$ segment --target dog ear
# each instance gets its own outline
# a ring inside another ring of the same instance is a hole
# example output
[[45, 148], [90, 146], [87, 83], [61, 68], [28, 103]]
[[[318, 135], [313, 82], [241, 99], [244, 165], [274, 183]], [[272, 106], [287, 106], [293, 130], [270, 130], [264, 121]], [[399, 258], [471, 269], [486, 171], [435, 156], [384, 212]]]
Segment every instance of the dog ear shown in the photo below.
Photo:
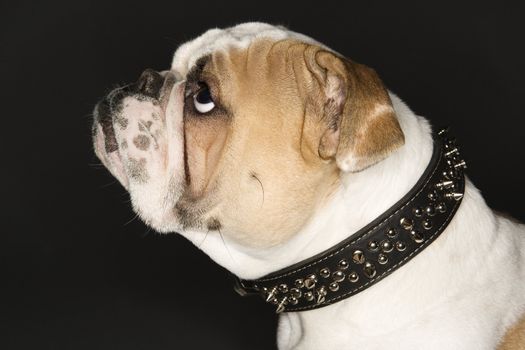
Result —
[[311, 56], [315, 60], [307, 60], [308, 69], [314, 76], [325, 96], [322, 114], [322, 120], [326, 129], [320, 139], [318, 151], [320, 157], [324, 159], [335, 158], [338, 167], [344, 172], [358, 172], [382, 160], [395, 150], [404, 144], [404, 135], [401, 129], [387, 91], [382, 82], [374, 70], [325, 50], [317, 50], [315, 54]]

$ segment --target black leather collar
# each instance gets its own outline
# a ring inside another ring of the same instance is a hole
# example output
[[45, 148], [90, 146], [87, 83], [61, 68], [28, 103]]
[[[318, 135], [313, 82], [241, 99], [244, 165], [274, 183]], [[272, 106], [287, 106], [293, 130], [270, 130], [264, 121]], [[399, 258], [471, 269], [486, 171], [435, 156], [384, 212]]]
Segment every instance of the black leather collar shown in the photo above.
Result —
[[466, 166], [464, 161], [459, 158], [459, 150], [444, 128], [435, 136], [433, 154], [429, 164], [416, 185], [400, 200], [384, 213], [365, 227], [331, 248], [313, 257], [255, 280], [246, 280], [236, 279], [236, 290], [240, 295], [260, 294], [266, 302], [276, 307], [276, 312], [302, 311], [323, 307], [349, 297], [362, 291], [381, 280], [402, 266], [419, 253], [441, 234], [453, 217], [459, 206], [464, 192], [465, 181], [463, 170]]

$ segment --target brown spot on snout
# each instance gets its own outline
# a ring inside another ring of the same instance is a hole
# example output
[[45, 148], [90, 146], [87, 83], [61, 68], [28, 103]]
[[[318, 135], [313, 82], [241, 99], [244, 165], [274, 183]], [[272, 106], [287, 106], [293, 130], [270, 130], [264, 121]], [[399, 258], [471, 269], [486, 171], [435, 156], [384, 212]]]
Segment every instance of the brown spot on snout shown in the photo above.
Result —
[[150, 145], [150, 139], [145, 135], [137, 135], [133, 140], [134, 145], [139, 149], [145, 151], [147, 151]]

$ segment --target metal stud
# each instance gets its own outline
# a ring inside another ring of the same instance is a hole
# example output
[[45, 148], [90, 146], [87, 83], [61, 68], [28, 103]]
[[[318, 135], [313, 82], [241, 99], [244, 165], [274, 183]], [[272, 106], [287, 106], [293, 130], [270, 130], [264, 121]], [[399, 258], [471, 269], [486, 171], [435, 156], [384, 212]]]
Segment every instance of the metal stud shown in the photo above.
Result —
[[405, 243], [401, 241], [397, 241], [396, 244], [396, 250], [400, 251], [401, 252], [405, 250], [406, 249], [406, 245]]
[[445, 194], [445, 197], [451, 199], [453, 199], [457, 201], [461, 200], [463, 198], [463, 194], [462, 193], [458, 193], [452, 192], [453, 193], [449, 193]]
[[345, 274], [341, 271], [337, 270], [339, 271], [335, 271], [332, 275], [333, 280], [337, 282], [340, 282], [344, 280], [345, 278]]
[[282, 313], [285, 309], [286, 303], [287, 305], [288, 297], [284, 296], [279, 303], [277, 308], [276, 311], [277, 314]]
[[355, 271], [351, 271], [348, 275], [348, 280], [353, 283], [357, 282], [359, 280], [359, 276]]
[[302, 279], [296, 279], [294, 283], [297, 288], [302, 288], [304, 285], [304, 280]]
[[413, 220], [404, 217], [400, 219], [400, 225], [406, 230], [411, 230], [413, 227]]
[[319, 304], [323, 303], [327, 294], [327, 291], [325, 286], [323, 286], [316, 290], [316, 303]]
[[417, 243], [422, 243], [424, 240], [424, 236], [420, 233], [418, 231], [412, 230], [410, 233], [410, 237]]
[[436, 191], [433, 191], [429, 192], [427, 196], [428, 196], [428, 199], [432, 201], [436, 201], [438, 199], [438, 195]]
[[387, 253], [392, 251], [393, 249], [393, 245], [391, 241], [389, 240], [385, 240], [381, 242], [381, 247], [382, 251]]
[[308, 276], [307, 277], [304, 281], [304, 285], [307, 289], [311, 289], [315, 287], [315, 285], [317, 282], [317, 276], [314, 274], [312, 274]]
[[376, 251], [378, 249], [378, 245], [377, 241], [370, 241], [368, 244], [368, 249], [371, 251]]
[[436, 184], [435, 187], [440, 190], [446, 189], [450, 188], [454, 186], [454, 182], [451, 180], [445, 180]]
[[278, 290], [279, 288], [279, 292], [283, 293], [287, 293], [288, 291], [288, 286], [285, 284], [281, 284], [280, 286], [279, 284]]
[[422, 221], [422, 225], [425, 230], [430, 230], [432, 227], [432, 222], [428, 219], [426, 219]]
[[383, 265], [387, 263], [388, 261], [388, 256], [386, 254], [382, 254], [382, 253], [378, 255], [378, 260], [379, 264]]
[[313, 292], [312, 291], [308, 291], [304, 293], [304, 298], [308, 301], [312, 301], [314, 298]]
[[270, 302], [274, 297], [277, 293], [277, 287], [273, 287], [268, 293], [266, 297], [266, 302]]
[[290, 291], [290, 296], [297, 298], [300, 298], [302, 295], [302, 293], [300, 289], [296, 288], [291, 288]]
[[353, 283], [357, 282], [359, 280], [359, 276], [355, 271], [351, 271], [348, 275], [348, 280]]
[[367, 278], [374, 278], [377, 272], [375, 267], [372, 263], [368, 262], [366, 262], [363, 269], [365, 276], [369, 277]]
[[387, 230], [386, 234], [388, 237], [393, 238], [397, 235], [397, 231], [395, 229], [391, 228]]
[[455, 179], [459, 177], [459, 176], [458, 172], [454, 169], [449, 169], [448, 171], [444, 172], [444, 176], [448, 178], [449, 179]]
[[445, 203], [442, 202], [437, 205], [436, 206], [436, 210], [437, 210], [442, 213], [446, 212], [446, 207]]
[[365, 258], [364, 254], [361, 250], [357, 250], [353, 252], [352, 257], [353, 262], [357, 264], [362, 264], [365, 262]]
[[288, 298], [288, 302], [292, 305], [297, 305], [299, 300], [298, 299], [298, 298], [292, 296]]
[[319, 275], [323, 278], [328, 278], [330, 275], [330, 269], [326, 268], [322, 268], [319, 272]]
[[434, 216], [436, 214], [436, 210], [435, 206], [431, 205], [430, 205], [425, 208], [425, 213], [429, 216]]
[[413, 214], [417, 217], [421, 217], [423, 214], [423, 210], [420, 208], [418, 207], [413, 209]]
[[337, 291], [338, 289], [339, 291], [339, 284], [337, 282], [333, 282], [329, 284], [329, 289], [333, 292]]
[[348, 268], [349, 267], [349, 263], [347, 259], [343, 259], [339, 261], [338, 265], [340, 269], [344, 269], [343, 270]]

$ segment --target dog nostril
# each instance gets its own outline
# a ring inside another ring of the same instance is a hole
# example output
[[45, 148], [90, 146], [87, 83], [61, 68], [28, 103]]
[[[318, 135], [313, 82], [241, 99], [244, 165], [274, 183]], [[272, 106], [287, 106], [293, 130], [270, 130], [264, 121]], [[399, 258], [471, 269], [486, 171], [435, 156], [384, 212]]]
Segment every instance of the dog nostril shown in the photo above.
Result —
[[164, 78], [157, 72], [152, 69], [146, 69], [141, 75], [138, 80], [136, 84], [136, 88], [137, 92], [150, 97], [157, 98], [162, 87], [164, 82]]

